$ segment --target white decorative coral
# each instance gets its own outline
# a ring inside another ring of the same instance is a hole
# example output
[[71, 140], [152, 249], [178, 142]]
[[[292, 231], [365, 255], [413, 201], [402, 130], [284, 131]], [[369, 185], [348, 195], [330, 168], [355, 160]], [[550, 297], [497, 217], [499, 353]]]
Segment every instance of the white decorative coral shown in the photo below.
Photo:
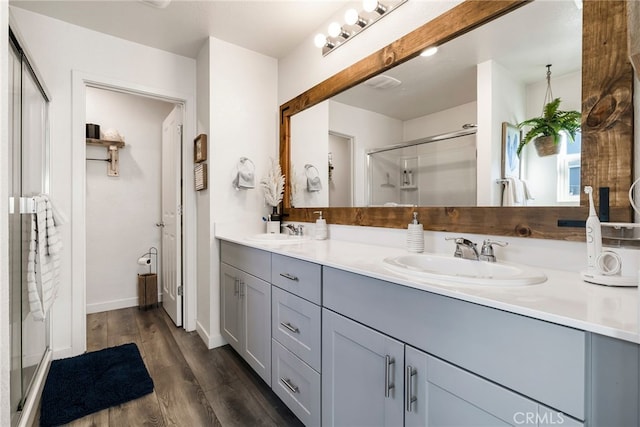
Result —
[[285, 177], [282, 174], [280, 165], [271, 157], [271, 166], [266, 175], [260, 182], [260, 185], [262, 189], [266, 203], [274, 207], [278, 205], [282, 200], [284, 192]]

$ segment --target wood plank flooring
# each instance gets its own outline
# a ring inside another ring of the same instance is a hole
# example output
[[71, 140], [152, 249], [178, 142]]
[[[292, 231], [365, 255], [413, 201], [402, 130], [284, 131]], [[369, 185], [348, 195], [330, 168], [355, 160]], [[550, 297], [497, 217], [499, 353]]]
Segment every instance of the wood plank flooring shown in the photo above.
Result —
[[142, 398], [92, 414], [68, 424], [72, 427], [107, 426], [111, 427], [134, 426], [183, 426], [187, 427], [212, 426], [302, 426], [300, 422], [269, 388], [229, 346], [208, 350], [196, 332], [189, 333], [174, 325], [162, 308], [140, 311], [136, 307], [87, 315], [87, 352], [130, 342], [136, 343], [155, 385], [154, 392]]

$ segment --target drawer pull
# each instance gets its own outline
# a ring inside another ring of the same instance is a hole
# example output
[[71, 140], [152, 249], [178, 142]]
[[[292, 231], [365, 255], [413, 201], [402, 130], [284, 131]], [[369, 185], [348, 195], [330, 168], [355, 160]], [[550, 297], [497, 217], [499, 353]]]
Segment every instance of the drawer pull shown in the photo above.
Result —
[[298, 277], [288, 273], [280, 273], [280, 277], [281, 276], [287, 279], [294, 281], [299, 281]]
[[299, 393], [299, 388], [290, 382], [290, 379], [282, 377], [280, 380], [291, 392], [295, 393]]
[[384, 385], [385, 389], [385, 396], [386, 398], [390, 397], [390, 390], [395, 388], [395, 384], [391, 383], [390, 376], [390, 371], [391, 365], [395, 365], [395, 359], [386, 354], [385, 359]]
[[294, 333], [299, 333], [299, 329], [296, 327], [287, 322], [281, 322], [280, 325], [285, 328]]
[[412, 395], [413, 389], [413, 379], [417, 374], [417, 372], [412, 366], [408, 365], [406, 369], [406, 376], [405, 380], [406, 388], [405, 396], [406, 400], [406, 412], [412, 412], [412, 407], [413, 403], [417, 401], [417, 396]]

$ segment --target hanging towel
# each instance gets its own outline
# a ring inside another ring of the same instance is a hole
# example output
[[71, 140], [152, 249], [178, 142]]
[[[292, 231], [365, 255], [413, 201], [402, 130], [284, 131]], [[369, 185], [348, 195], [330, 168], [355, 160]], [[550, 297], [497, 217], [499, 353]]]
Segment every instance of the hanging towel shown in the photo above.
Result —
[[35, 196], [35, 213], [32, 214], [27, 265], [27, 283], [30, 311], [35, 320], [45, 320], [47, 314], [57, 295], [59, 285], [60, 265], [60, 254], [62, 247], [61, 241], [55, 226], [51, 203], [46, 195]]
[[524, 181], [517, 178], [507, 177], [502, 180], [504, 186], [502, 198], [502, 206], [526, 206], [528, 200], [532, 200], [534, 199], [527, 183]]
[[321, 180], [319, 176], [319, 172], [316, 167], [308, 163], [305, 167], [305, 174], [307, 178], [307, 192], [318, 192], [322, 190], [322, 185]]
[[237, 168], [237, 172], [235, 177], [233, 181], [233, 185], [236, 190], [245, 189], [250, 189], [255, 188], [255, 167], [252, 161], [246, 157], [242, 157], [238, 163]]

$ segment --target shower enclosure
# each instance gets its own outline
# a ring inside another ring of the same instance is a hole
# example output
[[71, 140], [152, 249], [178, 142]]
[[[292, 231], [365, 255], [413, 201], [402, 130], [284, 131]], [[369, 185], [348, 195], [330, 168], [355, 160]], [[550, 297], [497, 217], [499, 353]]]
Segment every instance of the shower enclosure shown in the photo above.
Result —
[[49, 192], [48, 98], [14, 35], [10, 30], [9, 63], [9, 93], [10, 98], [9, 119], [9, 182], [10, 201], [9, 224], [10, 331], [11, 347], [10, 398], [12, 426], [28, 424], [26, 409], [33, 404], [37, 378], [42, 382], [50, 357], [50, 324], [48, 315], [44, 322], [35, 320], [30, 313], [26, 281], [26, 266], [28, 257], [31, 214], [27, 213], [26, 204], [28, 197]]
[[373, 149], [367, 151], [368, 187], [368, 206], [476, 206], [477, 175], [476, 156], [476, 128], [471, 128]]

